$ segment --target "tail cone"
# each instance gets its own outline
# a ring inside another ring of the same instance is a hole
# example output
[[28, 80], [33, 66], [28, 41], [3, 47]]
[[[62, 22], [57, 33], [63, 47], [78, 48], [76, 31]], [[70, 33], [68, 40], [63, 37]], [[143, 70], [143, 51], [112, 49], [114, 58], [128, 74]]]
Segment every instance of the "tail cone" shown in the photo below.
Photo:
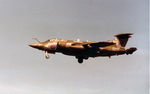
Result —
[[133, 47], [126, 50], [126, 52], [127, 56], [129, 54], [131, 54], [137, 50], [137, 48]]

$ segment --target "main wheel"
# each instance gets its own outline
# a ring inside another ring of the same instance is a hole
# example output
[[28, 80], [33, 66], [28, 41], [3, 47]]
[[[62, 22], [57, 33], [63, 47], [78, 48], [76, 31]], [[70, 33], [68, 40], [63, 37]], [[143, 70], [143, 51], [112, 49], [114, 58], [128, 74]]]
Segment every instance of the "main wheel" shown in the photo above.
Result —
[[78, 62], [81, 63], [83, 63], [83, 58], [78, 58]]

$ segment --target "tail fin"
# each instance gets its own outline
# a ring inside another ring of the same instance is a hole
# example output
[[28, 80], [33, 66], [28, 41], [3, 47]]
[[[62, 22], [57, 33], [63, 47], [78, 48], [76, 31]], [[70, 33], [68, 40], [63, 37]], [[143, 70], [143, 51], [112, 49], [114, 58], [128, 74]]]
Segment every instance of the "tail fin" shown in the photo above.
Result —
[[115, 35], [117, 43], [117, 45], [124, 47], [125, 47], [129, 38], [131, 37], [132, 33], [126, 33], [122, 34], [119, 34]]

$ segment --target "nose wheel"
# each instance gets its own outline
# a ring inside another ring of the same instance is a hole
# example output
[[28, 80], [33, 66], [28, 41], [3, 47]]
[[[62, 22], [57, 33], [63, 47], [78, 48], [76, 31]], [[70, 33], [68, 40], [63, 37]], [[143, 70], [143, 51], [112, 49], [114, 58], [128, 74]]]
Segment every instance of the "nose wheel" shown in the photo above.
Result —
[[45, 51], [45, 58], [47, 59], [51, 58], [50, 57], [47, 51]]

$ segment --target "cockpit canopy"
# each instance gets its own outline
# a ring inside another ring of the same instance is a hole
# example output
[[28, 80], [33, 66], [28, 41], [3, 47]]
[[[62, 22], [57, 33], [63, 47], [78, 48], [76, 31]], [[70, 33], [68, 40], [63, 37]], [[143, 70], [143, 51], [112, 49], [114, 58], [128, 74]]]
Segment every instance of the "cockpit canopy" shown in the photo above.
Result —
[[53, 42], [64, 41], [63, 39], [51, 38], [53, 39], [49, 39], [46, 41], [50, 42]]
[[57, 39], [48, 39], [48, 40], [44, 42], [57, 42], [59, 40]]

